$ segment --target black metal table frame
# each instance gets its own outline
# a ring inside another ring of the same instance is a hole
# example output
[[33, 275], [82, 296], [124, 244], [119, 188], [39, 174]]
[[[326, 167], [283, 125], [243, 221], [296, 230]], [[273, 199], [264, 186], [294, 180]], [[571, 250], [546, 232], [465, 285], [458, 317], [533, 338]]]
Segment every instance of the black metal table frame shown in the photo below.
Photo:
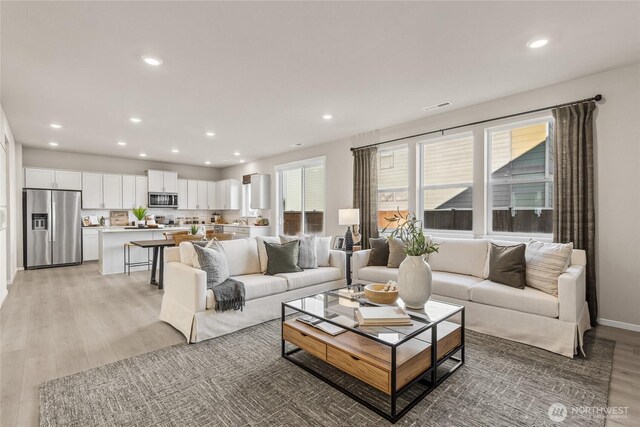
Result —
[[[291, 301], [281, 303], [281, 356], [313, 375], [394, 424], [399, 420], [415, 406], [465, 363], [465, 307], [454, 304], [446, 303], [460, 308], [440, 320], [428, 324], [393, 344], [358, 330], [357, 328], [348, 330], [369, 339], [381, 343], [391, 348], [391, 378], [390, 413], [386, 412], [311, 368], [290, 355], [304, 349], [297, 347], [286, 352], [284, 334], [284, 323], [287, 315], [286, 309], [293, 310], [310, 316], [317, 317], [317, 315], [296, 307], [288, 305]], [[414, 339], [431, 328], [431, 350], [430, 355], [431, 361], [436, 361], [427, 370], [398, 390], [396, 382], [397, 378], [396, 353], [399, 346], [408, 341]], [[459, 312], [461, 316], [461, 343], [451, 350], [438, 361], [437, 356], [437, 324], [450, 318]], [[397, 398], [418, 383], [428, 386], [424, 391], [415, 397], [403, 408], [398, 413], [397, 408]], [[437, 368], [450, 359], [456, 363], [443, 374], [438, 376]], [[344, 326], [327, 319], [322, 320], [339, 327], [344, 328]], [[414, 315], [415, 319], [422, 322], [426, 320]], [[460, 350], [460, 357], [453, 356]], [[372, 306], [379, 305], [366, 302]]]

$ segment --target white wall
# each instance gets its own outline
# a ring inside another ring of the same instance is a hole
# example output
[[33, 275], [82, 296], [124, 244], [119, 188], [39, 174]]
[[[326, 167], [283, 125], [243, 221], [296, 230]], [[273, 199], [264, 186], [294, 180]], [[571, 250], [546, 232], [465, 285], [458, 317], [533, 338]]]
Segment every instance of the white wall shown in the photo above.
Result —
[[3, 302], [7, 294], [7, 284], [11, 284], [17, 271], [19, 261], [18, 256], [21, 250], [18, 244], [21, 239], [21, 222], [19, 219], [21, 215], [21, 204], [20, 200], [21, 176], [18, 172], [21, 168], [21, 148], [20, 144], [16, 144], [4, 111], [0, 105], [0, 137], [4, 143], [5, 136], [9, 144], [6, 146], [7, 160], [7, 178], [6, 176], [8, 190], [7, 194], [8, 214], [7, 229], [4, 237], [5, 241], [1, 248], [0, 257], [0, 263], [3, 263], [4, 268], [0, 269], [6, 271], [5, 277], [0, 278], [0, 305]]
[[28, 147], [23, 147], [23, 166], [42, 167], [57, 169], [63, 169], [124, 174], [144, 175], [146, 170], [151, 169], [158, 170], [175, 171], [181, 179], [219, 180], [220, 169], [215, 168], [176, 164], [146, 160], [127, 159], [115, 157], [110, 157], [61, 151], [53, 149], [40, 149]]
[[[596, 263], [600, 320], [613, 325], [640, 329], [640, 227], [636, 224], [640, 207], [640, 101], [640, 64], [628, 66], [456, 110], [378, 130], [382, 141], [447, 127], [590, 97], [601, 92], [605, 99], [599, 104], [596, 115], [596, 219], [597, 223], [596, 246]], [[342, 140], [316, 146], [222, 170], [224, 177], [240, 178], [243, 174], [259, 172], [273, 174], [273, 167], [278, 164], [323, 155], [327, 155], [327, 234], [337, 235], [345, 232], [337, 223], [337, 209], [352, 205], [352, 157], [350, 151], [350, 140]], [[274, 223], [275, 219], [272, 211], [263, 213]], [[272, 204], [275, 203], [275, 191], [272, 187]]]

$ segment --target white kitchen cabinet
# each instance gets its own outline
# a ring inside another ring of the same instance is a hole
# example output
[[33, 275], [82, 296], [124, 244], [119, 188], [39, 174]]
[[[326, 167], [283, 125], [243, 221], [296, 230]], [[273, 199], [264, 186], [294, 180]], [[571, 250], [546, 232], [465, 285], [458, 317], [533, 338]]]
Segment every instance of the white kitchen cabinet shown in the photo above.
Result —
[[270, 199], [271, 177], [267, 174], [255, 174], [251, 176], [251, 196], [250, 209], [270, 209]]
[[98, 173], [90, 173], [86, 172], [82, 174], [82, 205], [83, 209], [100, 209], [104, 208], [103, 203], [103, 197], [102, 174]]
[[178, 209], [184, 210], [188, 208], [188, 181], [183, 179], [178, 179]]
[[82, 190], [82, 175], [80, 171], [55, 170], [54, 176], [55, 176], [55, 189], [74, 190]]
[[103, 174], [103, 207], [107, 209], [123, 209], [122, 188], [122, 175], [107, 174]]
[[240, 192], [241, 184], [239, 180], [231, 179], [220, 181], [217, 184], [218, 209], [223, 210], [240, 210], [240, 200], [241, 202]]
[[82, 238], [83, 246], [82, 250], [83, 254], [83, 261], [89, 261], [98, 260], [99, 254], [99, 237], [98, 230], [94, 229], [87, 228], [83, 228], [82, 233]]
[[51, 189], [55, 188], [55, 171], [48, 169], [25, 168], [25, 188], [42, 188]]
[[217, 201], [217, 183], [215, 182], [210, 181], [208, 182], [207, 183], [207, 206], [209, 210], [214, 210], [218, 209]]
[[197, 209], [205, 210], [208, 209], [208, 181], [198, 181], [197, 186], [198, 190]]
[[151, 170], [147, 170], [148, 184], [148, 192], [165, 193], [178, 193], [178, 181], [177, 172]]
[[134, 207], [148, 207], [148, 195], [147, 191], [148, 185], [148, 181], [146, 176], [135, 176], [135, 202]]
[[122, 175], [122, 209], [130, 209], [134, 207], [137, 207], [136, 202], [136, 177], [132, 175]]
[[198, 180], [187, 180], [187, 209], [193, 210], [198, 209]]
[[33, 168], [24, 168], [25, 188], [61, 189], [64, 190], [82, 190], [82, 176], [81, 172], [75, 171], [60, 170]]

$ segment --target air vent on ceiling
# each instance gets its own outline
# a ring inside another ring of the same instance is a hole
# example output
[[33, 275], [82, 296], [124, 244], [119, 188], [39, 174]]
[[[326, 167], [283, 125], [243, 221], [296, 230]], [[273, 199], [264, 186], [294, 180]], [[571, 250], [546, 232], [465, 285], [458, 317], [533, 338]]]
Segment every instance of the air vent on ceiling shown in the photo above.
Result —
[[423, 108], [423, 112], [424, 110], [425, 112], [441, 108], [452, 105], [452, 103], [448, 101], [446, 101], [441, 103]]

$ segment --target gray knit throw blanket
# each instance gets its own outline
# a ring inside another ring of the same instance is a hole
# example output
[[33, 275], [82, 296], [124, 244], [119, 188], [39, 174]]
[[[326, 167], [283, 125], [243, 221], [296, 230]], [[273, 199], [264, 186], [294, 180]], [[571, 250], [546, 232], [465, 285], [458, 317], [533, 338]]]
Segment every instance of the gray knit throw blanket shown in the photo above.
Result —
[[245, 288], [243, 283], [233, 279], [229, 278], [218, 285], [212, 287], [215, 299], [215, 310], [221, 312], [231, 310], [240, 310], [242, 311], [245, 304]]

